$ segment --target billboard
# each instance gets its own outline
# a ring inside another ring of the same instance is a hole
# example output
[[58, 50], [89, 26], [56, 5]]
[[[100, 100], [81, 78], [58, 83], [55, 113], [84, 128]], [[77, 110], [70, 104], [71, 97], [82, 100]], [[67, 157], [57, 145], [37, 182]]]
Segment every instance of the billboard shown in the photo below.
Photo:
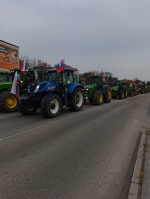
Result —
[[4, 71], [8, 71], [10, 69], [18, 68], [19, 66], [19, 47], [16, 46], [0, 40], [0, 70]]

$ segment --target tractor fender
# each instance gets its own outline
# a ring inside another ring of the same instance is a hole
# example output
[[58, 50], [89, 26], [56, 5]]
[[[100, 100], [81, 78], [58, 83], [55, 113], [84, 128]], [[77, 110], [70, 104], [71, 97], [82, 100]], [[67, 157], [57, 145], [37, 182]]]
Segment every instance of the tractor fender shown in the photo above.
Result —
[[81, 84], [77, 83], [73, 83], [69, 86], [68, 93], [73, 93], [74, 89], [78, 87], [81, 87], [83, 90], [83, 86]]

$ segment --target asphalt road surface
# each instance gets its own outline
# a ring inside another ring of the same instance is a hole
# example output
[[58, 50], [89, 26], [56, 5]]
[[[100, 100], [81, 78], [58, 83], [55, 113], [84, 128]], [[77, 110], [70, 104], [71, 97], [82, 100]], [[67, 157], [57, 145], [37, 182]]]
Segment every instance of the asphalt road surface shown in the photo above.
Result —
[[71, 112], [64, 107], [60, 116], [54, 119], [44, 119], [39, 111], [35, 115], [29, 116], [23, 116], [17, 112], [8, 114], [0, 113], [0, 199], [36, 199], [40, 198], [45, 199], [120, 199], [127, 198], [128, 190], [132, 171], [132, 167], [135, 151], [140, 135], [140, 131], [144, 122], [149, 107], [150, 97], [149, 93], [122, 100], [113, 99], [111, 103], [98, 106], [88, 103], [84, 107], [82, 111], [78, 112]]

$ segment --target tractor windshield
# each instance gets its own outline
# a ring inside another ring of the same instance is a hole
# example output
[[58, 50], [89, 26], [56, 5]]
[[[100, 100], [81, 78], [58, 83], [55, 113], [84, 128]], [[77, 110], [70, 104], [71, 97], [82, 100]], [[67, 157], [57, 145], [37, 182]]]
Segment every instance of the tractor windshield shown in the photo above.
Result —
[[0, 82], [5, 81], [7, 81], [7, 74], [5, 73], [0, 73]]
[[114, 82], [114, 86], [118, 86], [122, 85], [122, 82]]
[[25, 79], [25, 75], [20, 71], [18, 72], [17, 73], [18, 81], [24, 81]]
[[139, 88], [143, 88], [144, 85], [138, 85]]
[[47, 77], [47, 81], [60, 81], [61, 77], [61, 73], [53, 72], [49, 72]]
[[[94, 84], [101, 83], [102, 83], [103, 80], [102, 77], [92, 77], [91, 80], [91, 84], [93, 84], [96, 83]], [[104, 80], [105, 82], [105, 79]]]

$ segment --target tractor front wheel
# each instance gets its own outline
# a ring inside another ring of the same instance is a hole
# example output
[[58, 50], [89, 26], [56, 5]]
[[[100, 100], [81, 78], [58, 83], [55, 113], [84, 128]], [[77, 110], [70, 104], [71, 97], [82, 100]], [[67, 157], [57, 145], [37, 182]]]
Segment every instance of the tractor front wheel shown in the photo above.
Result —
[[82, 90], [82, 88], [78, 87], [78, 89], [77, 87], [71, 95], [70, 98], [69, 102], [70, 100], [70, 106], [69, 110], [74, 111], [78, 111], [82, 110], [82, 109], [84, 105], [84, 94]]
[[95, 91], [93, 99], [95, 105], [101, 105], [103, 102], [103, 92], [100, 90], [96, 90], [98, 91]]
[[[23, 105], [25, 104], [21, 103], [21, 105], [18, 101], [18, 111], [23, 115], [32, 115], [36, 113], [37, 109], [35, 106], [31, 107], [27, 107]], [[30, 94], [26, 93], [21, 96], [30, 96], [28, 95]]]
[[125, 90], [124, 93], [124, 98], [127, 98], [128, 94], [127, 90]]
[[122, 89], [119, 94], [119, 98], [122, 99], [124, 99], [124, 91]]
[[13, 112], [18, 110], [17, 105], [17, 97], [13, 94], [9, 92], [11, 91], [7, 91], [3, 92], [0, 96], [0, 110], [4, 112]]
[[62, 106], [61, 105], [61, 100], [59, 96], [55, 94], [47, 94], [49, 95], [45, 95], [42, 100], [41, 103], [41, 107], [40, 105], [42, 115], [47, 118], [54, 118], [58, 116], [60, 112]]

